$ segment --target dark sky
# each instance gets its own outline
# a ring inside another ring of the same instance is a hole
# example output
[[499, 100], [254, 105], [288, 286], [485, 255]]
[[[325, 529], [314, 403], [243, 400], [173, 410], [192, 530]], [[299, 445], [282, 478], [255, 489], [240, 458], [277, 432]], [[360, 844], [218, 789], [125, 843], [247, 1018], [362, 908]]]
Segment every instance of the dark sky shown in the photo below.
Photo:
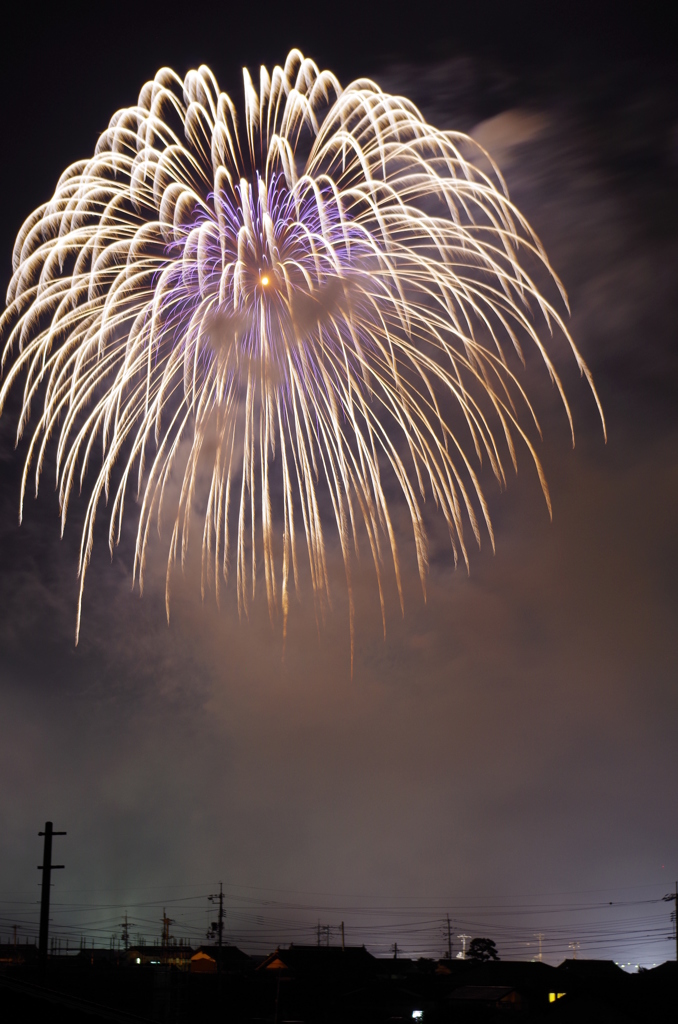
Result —
[[294, 44], [347, 81], [363, 73], [416, 101], [434, 125], [473, 131], [500, 163], [513, 198], [538, 232], [570, 295], [572, 333], [594, 373], [609, 424], [606, 446], [586, 386], [565, 373], [578, 439], [573, 452], [556, 398], [528, 365], [526, 378], [542, 409], [546, 438], [540, 449], [555, 506], [551, 524], [526, 458], [504, 495], [484, 477], [498, 548], [474, 554], [470, 574], [452, 569], [434, 532], [428, 604], [424, 606], [411, 561], [405, 575], [407, 614], [402, 622], [393, 601], [384, 643], [372, 578], [358, 579], [356, 665], [351, 679], [343, 600], [318, 638], [310, 601], [294, 612], [285, 664], [263, 606], [243, 625], [232, 608], [201, 604], [193, 567], [177, 586], [171, 626], [164, 619], [161, 554], [143, 599], [132, 593], [129, 535], [111, 564], [101, 544], [90, 568], [80, 647], [74, 648], [78, 508], [62, 542], [49, 475], [22, 528], [16, 526], [22, 449], [14, 453], [15, 404], [0, 419], [0, 822], [0, 937], [35, 920], [39, 829], [47, 817], [69, 832], [57, 849], [67, 868], [55, 881], [55, 929], [107, 943], [125, 908], [146, 937], [158, 934], [161, 907], [172, 906], [177, 933], [201, 941], [209, 909], [204, 897], [221, 878], [227, 884], [229, 937], [263, 951], [276, 941], [308, 941], [317, 922], [348, 925], [347, 938], [384, 953], [393, 941], [411, 953], [441, 953], [443, 916], [449, 912], [456, 932], [493, 935], [504, 956], [530, 957], [539, 931], [547, 957], [557, 963], [577, 940], [585, 951], [624, 962], [655, 963], [673, 955], [665, 895], [678, 873], [677, 615], [678, 381], [678, 106], [665, 27], [615, 5], [473, 4], [440, 17], [427, 5], [289, 6], [247, 6], [239, 13], [195, 3], [182, 8], [116, 4], [93, 21], [90, 5], [62, 5], [43, 20], [29, 12], [4, 26], [0, 281], [6, 286], [14, 235], [27, 214], [49, 195], [63, 166], [91, 151], [114, 110], [129, 103], [162, 63], [181, 72], [204, 61], [238, 100], [241, 65], [280, 62]]

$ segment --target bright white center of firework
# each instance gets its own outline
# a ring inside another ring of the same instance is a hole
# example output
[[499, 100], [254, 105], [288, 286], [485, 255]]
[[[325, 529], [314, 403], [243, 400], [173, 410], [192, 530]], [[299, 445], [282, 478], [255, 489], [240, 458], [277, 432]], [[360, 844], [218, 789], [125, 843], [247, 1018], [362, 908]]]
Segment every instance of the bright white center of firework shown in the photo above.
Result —
[[268, 285], [269, 281], [269, 279], [266, 275], [261, 278], [261, 284], [264, 286]]

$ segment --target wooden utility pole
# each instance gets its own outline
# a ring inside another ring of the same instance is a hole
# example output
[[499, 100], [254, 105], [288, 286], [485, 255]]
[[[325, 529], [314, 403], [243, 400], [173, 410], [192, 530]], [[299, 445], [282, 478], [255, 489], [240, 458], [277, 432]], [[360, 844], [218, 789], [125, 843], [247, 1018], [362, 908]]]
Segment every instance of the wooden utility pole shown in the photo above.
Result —
[[447, 935], [448, 941], [447, 956], [448, 960], [451, 960], [452, 956], [451, 925], [449, 915], [449, 914], [446, 915], [447, 925]]
[[41, 904], [39, 934], [39, 962], [42, 973], [46, 971], [48, 949], [51, 870], [63, 869], [65, 865], [53, 865], [51, 861], [52, 855], [52, 838], [56, 835], [66, 835], [66, 832], [54, 832], [52, 821], [46, 821], [45, 826], [45, 831], [37, 834], [44, 837], [43, 862], [37, 869], [43, 871], [41, 887]]

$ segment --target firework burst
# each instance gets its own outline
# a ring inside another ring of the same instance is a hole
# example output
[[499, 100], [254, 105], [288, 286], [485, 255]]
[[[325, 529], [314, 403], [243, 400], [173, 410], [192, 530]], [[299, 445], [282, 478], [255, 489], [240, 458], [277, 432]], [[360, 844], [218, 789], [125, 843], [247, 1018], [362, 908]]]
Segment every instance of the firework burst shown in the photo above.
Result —
[[143, 87], [136, 105], [115, 113], [91, 157], [65, 170], [51, 199], [27, 219], [15, 243], [12, 281], [0, 327], [6, 339], [0, 411], [12, 386], [24, 382], [18, 438], [27, 431], [33, 406], [41, 407], [31, 429], [21, 489], [21, 510], [31, 475], [37, 489], [48, 453], [54, 452], [63, 531], [73, 487], [89, 492], [80, 552], [77, 630], [97, 511], [108, 505], [110, 552], [120, 539], [126, 499], [133, 490], [139, 503], [134, 575], [143, 589], [150, 530], [171, 523], [166, 592], [168, 615], [172, 565], [186, 558], [191, 519], [203, 484], [202, 584], [217, 593], [234, 577], [240, 613], [246, 613], [261, 575], [272, 619], [279, 615], [286, 633], [291, 589], [299, 589], [301, 557], [307, 562], [317, 607], [322, 613], [330, 596], [325, 531], [334, 522], [345, 565], [353, 636], [352, 570], [362, 537], [371, 552], [384, 616], [383, 571], [386, 558], [392, 563], [402, 606], [399, 557], [385, 479], [395, 481], [410, 517], [422, 586], [428, 569], [422, 502], [432, 498], [447, 523], [454, 555], [468, 561], [467, 532], [479, 543], [482, 520], [493, 542], [491, 522], [475, 468], [484, 457], [503, 486], [506, 460], [516, 462], [516, 440], [527, 446], [550, 504], [541, 466], [522, 421], [539, 424], [510, 361], [511, 350], [522, 360], [525, 344], [536, 346], [572, 420], [562, 386], [538, 329], [539, 318], [567, 344], [590, 383], [589, 374], [557, 311], [540, 292], [524, 264], [551, 269], [536, 236], [510, 201], [496, 166], [467, 136], [430, 127], [410, 100], [385, 94], [370, 80], [357, 80], [343, 90], [334, 75], [292, 50], [283, 68], [261, 69], [258, 91], [246, 71], [244, 121], [206, 66], [181, 78], [165, 67]]

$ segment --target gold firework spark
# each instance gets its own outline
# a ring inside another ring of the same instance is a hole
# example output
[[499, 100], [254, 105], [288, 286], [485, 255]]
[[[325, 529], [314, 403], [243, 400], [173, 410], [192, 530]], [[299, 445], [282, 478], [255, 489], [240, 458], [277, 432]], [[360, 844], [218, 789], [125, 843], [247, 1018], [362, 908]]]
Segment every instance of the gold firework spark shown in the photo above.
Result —
[[92, 155], [63, 172], [53, 197], [27, 219], [15, 243], [12, 281], [0, 329], [5, 337], [0, 412], [17, 380], [24, 380], [18, 439], [27, 430], [33, 405], [38, 405], [21, 484], [21, 511], [31, 472], [37, 489], [48, 452], [54, 450], [63, 531], [73, 487], [83, 489], [90, 462], [96, 461], [81, 538], [76, 643], [97, 512], [103, 501], [109, 506], [109, 546], [119, 543], [127, 491], [135, 489], [139, 503], [134, 573], [142, 591], [151, 527], [173, 519], [167, 569], [166, 601], [168, 617], [171, 570], [178, 557], [184, 564], [199, 479], [208, 467], [202, 548], [202, 585], [220, 591], [234, 573], [240, 613], [247, 613], [261, 563], [271, 617], [280, 616], [286, 634], [291, 587], [299, 588], [300, 558], [307, 557], [316, 605], [323, 613], [330, 594], [324, 529], [334, 521], [345, 564], [353, 638], [352, 570], [363, 528], [374, 564], [384, 618], [383, 567], [391, 559], [403, 605], [397, 542], [384, 478], [396, 481], [411, 521], [421, 582], [425, 585], [428, 552], [421, 507], [429, 495], [447, 522], [455, 559], [468, 559], [465, 523], [480, 544], [479, 519], [493, 530], [474, 465], [486, 458], [503, 486], [507, 456], [516, 465], [516, 439], [527, 445], [550, 507], [544, 474], [522, 421], [538, 422], [533, 408], [509, 362], [507, 351], [535, 345], [572, 421], [564, 391], [532, 315], [537, 309], [550, 331], [566, 342], [593, 389], [590, 375], [557, 311], [542, 295], [524, 263], [539, 264], [556, 280], [537, 237], [509, 199], [502, 178], [486, 154], [462, 134], [434, 129], [408, 99], [383, 93], [373, 81], [360, 79], [343, 90], [335, 77], [295, 50], [270, 74], [262, 67], [258, 91], [245, 70], [245, 117], [241, 129], [234, 104], [205, 65], [181, 78], [166, 67], [142, 88], [137, 105], [115, 113]]

